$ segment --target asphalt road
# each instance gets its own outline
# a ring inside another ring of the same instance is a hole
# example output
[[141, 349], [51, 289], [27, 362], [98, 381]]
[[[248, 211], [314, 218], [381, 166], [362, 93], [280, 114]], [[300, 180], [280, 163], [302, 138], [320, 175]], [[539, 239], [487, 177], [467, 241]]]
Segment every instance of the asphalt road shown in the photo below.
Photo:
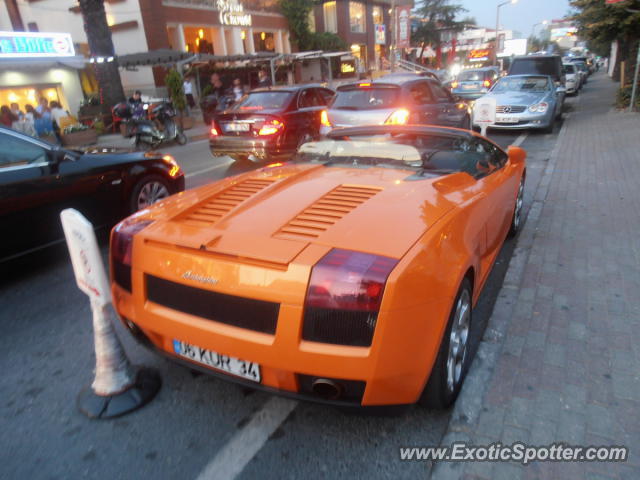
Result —
[[[431, 465], [417, 462], [401, 463], [398, 447], [438, 445], [447, 424], [450, 413], [411, 407], [392, 416], [374, 416], [350, 413], [312, 404], [279, 402], [269, 395], [247, 389], [182, 368], [143, 349], [116, 323], [117, 329], [132, 362], [157, 368], [163, 377], [163, 387], [152, 403], [132, 414], [113, 421], [91, 421], [78, 412], [75, 403], [79, 390], [91, 382], [94, 363], [90, 308], [86, 297], [76, 288], [66, 250], [60, 248], [0, 267], [0, 370], [0, 415], [3, 435], [0, 440], [0, 478], [70, 478], [169, 479], [222, 478], [235, 471], [240, 478], [333, 478], [347, 475], [358, 478], [426, 477]], [[206, 140], [166, 150], [175, 156], [187, 174], [188, 189], [226, 176], [230, 159], [210, 157]], [[529, 152], [525, 207], [528, 211], [533, 192], [557, 138], [558, 126], [553, 134], [489, 133], [503, 147], [518, 141]], [[482, 335], [515, 244], [513, 240], [506, 242], [474, 315], [476, 337]], [[268, 429], [256, 419], [279, 413]]]

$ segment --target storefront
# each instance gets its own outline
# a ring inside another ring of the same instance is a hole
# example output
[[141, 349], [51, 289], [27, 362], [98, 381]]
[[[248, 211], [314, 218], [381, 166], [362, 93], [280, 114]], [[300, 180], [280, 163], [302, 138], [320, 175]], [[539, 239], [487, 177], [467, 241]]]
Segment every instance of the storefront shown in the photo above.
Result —
[[75, 115], [84, 97], [80, 73], [86, 67], [84, 58], [75, 54], [71, 37], [67, 34], [55, 34], [31, 32], [0, 32], [0, 105], [8, 105], [16, 102], [23, 112], [27, 104], [36, 107], [41, 98], [60, 103], [65, 108]]

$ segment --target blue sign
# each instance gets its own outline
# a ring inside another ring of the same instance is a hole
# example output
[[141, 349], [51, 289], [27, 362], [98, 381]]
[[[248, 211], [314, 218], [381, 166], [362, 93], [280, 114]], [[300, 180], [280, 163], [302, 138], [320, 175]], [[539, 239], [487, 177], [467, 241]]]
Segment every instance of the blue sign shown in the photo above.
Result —
[[14, 32], [0, 32], [0, 58], [52, 57], [74, 56], [75, 52], [71, 35], [67, 33]]

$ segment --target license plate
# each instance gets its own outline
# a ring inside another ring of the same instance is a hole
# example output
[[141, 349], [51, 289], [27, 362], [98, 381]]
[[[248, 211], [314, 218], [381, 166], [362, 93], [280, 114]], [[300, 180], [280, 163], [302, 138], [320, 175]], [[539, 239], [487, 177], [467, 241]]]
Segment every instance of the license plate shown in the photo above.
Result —
[[512, 117], [497, 116], [496, 118], [496, 122], [499, 123], [518, 123], [518, 118]]
[[250, 127], [250, 124], [246, 123], [229, 123], [225, 126], [225, 130], [231, 132], [244, 132], [249, 131]]
[[175, 353], [180, 356], [215, 369], [219, 370], [259, 383], [261, 380], [260, 366], [256, 363], [251, 362], [225, 355], [178, 340], [173, 340], [173, 348]]
[[464, 84], [463, 83], [462, 88], [466, 90], [470, 90], [478, 88], [478, 85], [476, 84]]

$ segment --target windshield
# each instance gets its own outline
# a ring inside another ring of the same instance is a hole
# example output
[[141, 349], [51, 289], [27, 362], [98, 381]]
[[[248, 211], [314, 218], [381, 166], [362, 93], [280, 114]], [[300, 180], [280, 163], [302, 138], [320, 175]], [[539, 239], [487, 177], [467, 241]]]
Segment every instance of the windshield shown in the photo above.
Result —
[[502, 78], [496, 83], [491, 91], [494, 93], [515, 92], [530, 92], [541, 93], [548, 90], [549, 81], [547, 77], [512, 77], [508, 76]]
[[476, 175], [478, 161], [487, 155], [486, 148], [474, 138], [450, 136], [424, 135], [402, 133], [352, 137], [341, 139], [332, 139], [306, 143], [302, 145], [292, 160], [301, 163], [338, 164], [344, 166], [364, 168], [371, 166], [410, 169], [422, 173], [438, 175], [459, 172], [465, 172]]
[[287, 106], [292, 95], [292, 93], [288, 91], [263, 91], [250, 93], [242, 100], [237, 104], [232, 107], [232, 110], [243, 111], [278, 110], [283, 109]]
[[485, 71], [480, 71], [469, 70], [459, 73], [458, 77], [458, 81], [483, 81], [485, 77]]
[[338, 90], [331, 108], [333, 109], [356, 110], [384, 109], [397, 107], [400, 89], [396, 87], [363, 87], [365, 88], [358, 87], [353, 89]]
[[533, 58], [520, 59], [514, 60], [508, 74], [510, 75], [531, 74], [548, 75], [554, 77], [558, 75], [557, 64], [554, 58], [539, 58], [531, 57]]

